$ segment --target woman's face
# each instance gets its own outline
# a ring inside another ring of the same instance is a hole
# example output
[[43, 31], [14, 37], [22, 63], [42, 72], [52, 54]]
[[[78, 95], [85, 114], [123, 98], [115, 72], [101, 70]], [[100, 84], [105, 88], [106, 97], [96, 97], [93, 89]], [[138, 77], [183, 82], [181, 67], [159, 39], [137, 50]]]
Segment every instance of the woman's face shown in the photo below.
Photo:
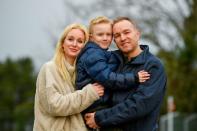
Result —
[[80, 52], [81, 50], [84, 46], [85, 39], [85, 35], [83, 31], [79, 29], [73, 29], [71, 30], [70, 30], [65, 38], [62, 46], [64, 51], [65, 57], [71, 59], [75, 59]]

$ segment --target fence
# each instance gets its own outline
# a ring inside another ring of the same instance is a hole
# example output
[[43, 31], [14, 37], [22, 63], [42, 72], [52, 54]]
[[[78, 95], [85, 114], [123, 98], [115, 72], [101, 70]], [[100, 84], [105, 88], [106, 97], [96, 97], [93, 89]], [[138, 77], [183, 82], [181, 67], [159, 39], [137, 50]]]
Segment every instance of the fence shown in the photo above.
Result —
[[189, 115], [183, 114], [176, 112], [169, 112], [168, 114], [161, 116], [160, 121], [160, 128], [159, 126], [160, 131], [197, 131], [197, 114], [191, 114]]

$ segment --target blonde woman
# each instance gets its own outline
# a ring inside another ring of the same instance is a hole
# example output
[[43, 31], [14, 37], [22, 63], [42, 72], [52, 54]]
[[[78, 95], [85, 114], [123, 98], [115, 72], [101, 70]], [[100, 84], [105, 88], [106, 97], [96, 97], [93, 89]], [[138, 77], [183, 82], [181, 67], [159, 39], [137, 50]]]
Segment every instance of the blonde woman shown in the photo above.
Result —
[[73, 24], [66, 27], [57, 45], [55, 54], [52, 60], [43, 65], [38, 75], [36, 86], [35, 103], [35, 118], [33, 130], [36, 131], [88, 131], [85, 125], [82, 117], [80, 113], [89, 106], [101, 96], [104, 94], [104, 88], [100, 85], [96, 83], [87, 85], [81, 90], [75, 90], [75, 74], [76, 76], [75, 68], [75, 61], [77, 56], [81, 50], [84, 46], [88, 39], [88, 33], [85, 27], [79, 24]]

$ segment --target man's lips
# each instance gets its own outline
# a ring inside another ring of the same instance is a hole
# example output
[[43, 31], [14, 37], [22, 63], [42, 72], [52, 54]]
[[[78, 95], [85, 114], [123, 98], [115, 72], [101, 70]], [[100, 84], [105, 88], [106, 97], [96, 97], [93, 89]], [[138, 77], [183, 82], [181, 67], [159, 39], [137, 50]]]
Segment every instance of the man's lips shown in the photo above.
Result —
[[129, 43], [129, 42], [123, 42], [122, 41], [121, 46], [125, 47], [130, 44]]

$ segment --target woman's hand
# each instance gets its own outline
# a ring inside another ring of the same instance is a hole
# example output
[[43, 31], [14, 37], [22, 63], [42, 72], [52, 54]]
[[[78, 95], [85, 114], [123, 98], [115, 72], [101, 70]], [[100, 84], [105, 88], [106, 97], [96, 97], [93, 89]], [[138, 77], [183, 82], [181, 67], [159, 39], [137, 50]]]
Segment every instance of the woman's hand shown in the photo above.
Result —
[[100, 97], [104, 95], [104, 87], [101, 85], [97, 83], [93, 83], [92, 85], [93, 87]]

